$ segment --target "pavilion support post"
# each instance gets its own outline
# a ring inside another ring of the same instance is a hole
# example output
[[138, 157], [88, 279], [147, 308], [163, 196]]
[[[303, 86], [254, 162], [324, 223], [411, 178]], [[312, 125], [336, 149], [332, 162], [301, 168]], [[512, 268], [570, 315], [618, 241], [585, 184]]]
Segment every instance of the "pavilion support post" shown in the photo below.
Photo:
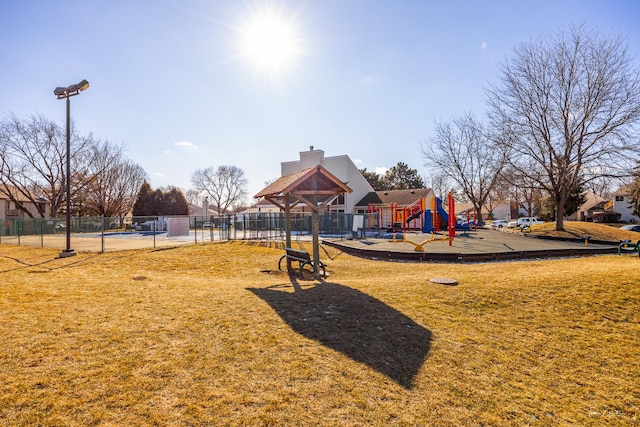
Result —
[[[291, 213], [290, 196], [288, 193], [284, 198], [285, 223], [285, 247], [290, 249], [291, 245]], [[291, 260], [287, 258], [287, 271], [291, 271]]]
[[312, 209], [312, 234], [313, 256], [314, 278], [318, 280], [320, 279], [319, 270], [320, 255], [319, 254], [319, 214], [317, 209]]

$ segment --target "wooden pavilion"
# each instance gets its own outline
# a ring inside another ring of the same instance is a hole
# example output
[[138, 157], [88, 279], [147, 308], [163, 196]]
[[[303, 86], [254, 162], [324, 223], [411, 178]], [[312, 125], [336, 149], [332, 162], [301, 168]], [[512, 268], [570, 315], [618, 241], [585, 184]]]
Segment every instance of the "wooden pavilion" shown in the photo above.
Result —
[[[291, 208], [302, 202], [312, 209], [312, 237], [314, 277], [319, 279], [319, 212], [341, 194], [353, 192], [348, 186], [320, 165], [316, 165], [281, 177], [256, 194], [254, 198], [264, 198], [282, 209], [285, 213], [285, 223], [286, 247], [291, 248]], [[287, 266], [290, 271], [291, 267], [289, 260]]]

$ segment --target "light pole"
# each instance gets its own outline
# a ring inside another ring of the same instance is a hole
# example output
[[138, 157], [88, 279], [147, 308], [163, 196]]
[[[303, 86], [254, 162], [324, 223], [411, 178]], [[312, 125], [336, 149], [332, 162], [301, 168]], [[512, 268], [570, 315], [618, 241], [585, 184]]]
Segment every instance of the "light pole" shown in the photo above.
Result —
[[71, 222], [71, 205], [70, 201], [71, 191], [70, 180], [71, 176], [70, 163], [70, 97], [73, 96], [78, 95], [80, 91], [86, 90], [89, 86], [89, 82], [83, 79], [81, 82], [65, 87], [55, 87], [54, 92], [58, 99], [66, 99], [66, 178], [65, 176], [66, 184], [66, 249], [62, 251], [59, 255], [60, 258], [68, 257], [76, 255], [76, 252], [72, 249], [70, 244]]

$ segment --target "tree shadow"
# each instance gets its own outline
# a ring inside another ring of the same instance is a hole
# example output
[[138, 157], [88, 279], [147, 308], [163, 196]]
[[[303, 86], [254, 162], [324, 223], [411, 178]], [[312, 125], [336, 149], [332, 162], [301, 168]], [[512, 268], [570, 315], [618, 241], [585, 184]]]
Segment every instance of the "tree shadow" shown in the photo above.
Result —
[[410, 389], [414, 378], [420, 369], [429, 351], [432, 333], [400, 312], [378, 300], [357, 290], [339, 284], [324, 282], [314, 285], [302, 287], [295, 278], [291, 277], [292, 283], [272, 286], [267, 288], [247, 288], [270, 305], [293, 330], [328, 347], [336, 350], [356, 361], [367, 365], [390, 378], [405, 388]]

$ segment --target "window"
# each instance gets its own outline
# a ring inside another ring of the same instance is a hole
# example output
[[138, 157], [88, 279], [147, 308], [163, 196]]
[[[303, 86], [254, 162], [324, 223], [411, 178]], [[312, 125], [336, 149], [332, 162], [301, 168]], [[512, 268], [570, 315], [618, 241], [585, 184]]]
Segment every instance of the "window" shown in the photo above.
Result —
[[337, 205], [344, 205], [345, 203], [345, 198], [344, 194], [339, 194], [338, 197], [333, 200], [333, 201], [329, 204], [334, 206]]
[[615, 201], [617, 202], [621, 202], [624, 201], [624, 196], [622, 196], [616, 195], [615, 197]]

